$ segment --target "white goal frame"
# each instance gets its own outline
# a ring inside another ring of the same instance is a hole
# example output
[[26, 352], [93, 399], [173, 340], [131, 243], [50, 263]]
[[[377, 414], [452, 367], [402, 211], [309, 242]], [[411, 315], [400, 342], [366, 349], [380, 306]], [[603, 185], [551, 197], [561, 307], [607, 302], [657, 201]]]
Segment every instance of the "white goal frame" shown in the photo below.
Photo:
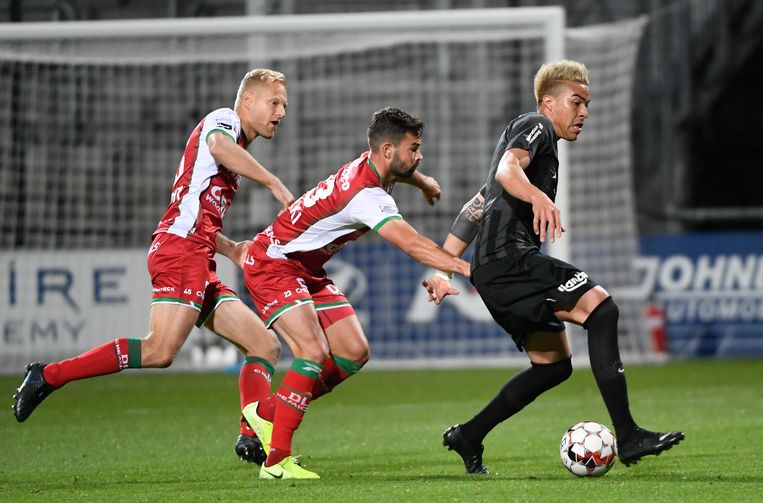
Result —
[[[466, 28], [499, 29], [518, 27], [523, 38], [535, 36], [544, 40], [544, 61], [558, 60], [565, 56], [565, 11], [561, 6], [529, 7], [411, 11], [397, 12], [393, 11], [369, 13], [288, 15], [165, 19], [13, 23], [0, 23], [0, 41], [27, 40], [84, 40], [178, 36], [210, 37], [221, 34], [238, 35], [298, 34], [306, 31], [332, 33], [346, 33], [370, 30], [405, 32], [410, 30], [429, 31]], [[560, 167], [556, 202], [563, 219], [569, 210], [569, 170], [567, 146], [560, 141], [558, 151]], [[562, 260], [570, 261], [571, 253], [568, 238], [549, 243], [549, 253]]]
[[[113, 64], [113, 56], [104, 56], [99, 59], [100, 43], [134, 40], [149, 45], [153, 40], [174, 37], [202, 40], [229, 36], [250, 37], [252, 49], [271, 35], [301, 35], [305, 33], [322, 33], [353, 41], [352, 35], [367, 32], [392, 34], [395, 40], [419, 42], [431, 35], [432, 40], [444, 40], [442, 33], [451, 32], [474, 33], [477, 39], [523, 40], [535, 39], [543, 62], [565, 58], [567, 33], [564, 7], [529, 7], [378, 12], [364, 13], [320, 14], [200, 18], [14, 23], [0, 23], [0, 50], [13, 54], [16, 45], [31, 44], [33, 51], [18, 54], [18, 62], [68, 61], [69, 57], [78, 62], [94, 57], [95, 64]], [[461, 356], [456, 360], [444, 358], [405, 360], [387, 360], [373, 363], [372, 367], [431, 366], [476, 366], [507, 365], [507, 356], [482, 357]], [[569, 147], [561, 141], [558, 146], [560, 169], [556, 203], [567, 222], [570, 218]], [[569, 263], [572, 253], [569, 235], [548, 245], [548, 253]], [[525, 364], [524, 356], [508, 357], [508, 363]], [[79, 42], [87, 46], [91, 52], [83, 56], [78, 49]], [[135, 58], [128, 56], [115, 61], [133, 63]], [[159, 58], [173, 58], [172, 62], [179, 60], [173, 55], [158, 54]], [[253, 51], [245, 51], [244, 56], [260, 57]], [[189, 367], [179, 360], [178, 370]], [[487, 139], [492, 148], [495, 139]], [[461, 39], [471, 43], [471, 37]], [[57, 54], [59, 45], [64, 52]], [[443, 187], [448, 190], [447, 178]], [[52, 50], [45, 50], [49, 43]]]

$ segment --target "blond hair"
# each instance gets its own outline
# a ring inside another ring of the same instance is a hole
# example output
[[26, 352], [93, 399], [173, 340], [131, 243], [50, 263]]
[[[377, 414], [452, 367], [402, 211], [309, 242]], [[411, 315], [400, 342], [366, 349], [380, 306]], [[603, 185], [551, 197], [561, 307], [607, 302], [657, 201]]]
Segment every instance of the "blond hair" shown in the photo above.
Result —
[[255, 68], [246, 73], [241, 82], [237, 92], [236, 101], [236, 106], [237, 106], [244, 92], [250, 89], [254, 84], [278, 82], [286, 86], [286, 76], [282, 73], [274, 70], [263, 68]]
[[585, 65], [579, 62], [565, 59], [557, 61], [543, 64], [539, 69], [534, 78], [534, 89], [536, 101], [539, 106], [544, 95], [556, 96], [560, 89], [560, 85], [565, 81], [571, 81], [586, 85], [589, 85], [588, 75], [588, 71]]

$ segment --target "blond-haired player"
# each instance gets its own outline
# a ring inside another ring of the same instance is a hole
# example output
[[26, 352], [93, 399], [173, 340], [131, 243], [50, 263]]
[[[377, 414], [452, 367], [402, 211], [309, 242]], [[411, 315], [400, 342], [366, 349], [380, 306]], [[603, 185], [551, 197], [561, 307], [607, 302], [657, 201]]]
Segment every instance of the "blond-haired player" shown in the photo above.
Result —
[[[267, 331], [258, 317], [238, 299], [237, 294], [217, 278], [215, 261], [216, 239], [222, 228], [222, 219], [233, 200], [242, 176], [255, 181], [270, 189], [276, 200], [285, 208], [294, 200], [293, 196], [283, 183], [244, 149], [258, 137], [272, 139], [285, 116], [287, 105], [286, 78], [281, 72], [263, 68], [251, 70], [242, 78], [233, 107], [214, 110], [201, 120], [190, 135], [176, 172], [168, 207], [153, 235], [153, 241], [148, 252], [148, 267], [153, 287], [149, 334], [143, 339], [117, 338], [70, 359], [46, 364], [39, 362], [28, 365], [25, 379], [15, 395], [14, 414], [19, 422], [24, 421], [49, 394], [74, 380], [114, 373], [129, 368], [164, 368], [171, 364], [194, 326], [205, 326], [237, 347], [246, 357], [239, 379], [241, 407], [262, 399], [270, 390], [269, 375], [280, 354], [280, 345], [275, 335]], [[239, 455], [249, 458], [255, 455], [251, 441]]]
[[[587, 329], [591, 367], [616, 431], [620, 458], [626, 465], [637, 462], [642, 456], [658, 454], [684, 439], [682, 432], [656, 433], [639, 428], [630, 414], [625, 376], [619, 354], [617, 333], [618, 307], [605, 289], [598, 285], [583, 271], [565, 262], [541, 253], [540, 246], [548, 236], [553, 241], [562, 236], [563, 228], [559, 209], [554, 203], [559, 165], [557, 151], [557, 140], [576, 141], [587, 118], [590, 99], [588, 72], [584, 64], [566, 59], [542, 65], [535, 77], [535, 95], [539, 111], [521, 115], [512, 120], [499, 139], [491, 164], [486, 184], [464, 207], [456, 219], [443, 247], [452, 254], [460, 257], [476, 236], [470, 279], [496, 322], [509, 333], [519, 349], [527, 352], [531, 366], [510, 379], [493, 399], [469, 421], [449, 428], [444, 434], [444, 445], [460, 454], [468, 473], [488, 473], [482, 462], [483, 439], [496, 426], [521, 410], [539, 395], [566, 380], [572, 372], [571, 355], [563, 321], [574, 323]], [[432, 300], [438, 303], [451, 292], [446, 275], [440, 273], [424, 282]]]

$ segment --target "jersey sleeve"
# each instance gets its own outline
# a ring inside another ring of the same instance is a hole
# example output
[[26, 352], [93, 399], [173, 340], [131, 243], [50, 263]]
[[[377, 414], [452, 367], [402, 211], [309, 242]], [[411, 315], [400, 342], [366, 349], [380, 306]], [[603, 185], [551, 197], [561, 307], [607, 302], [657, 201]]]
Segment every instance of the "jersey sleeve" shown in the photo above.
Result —
[[201, 138], [205, 141], [210, 134], [214, 132], [220, 132], [226, 135], [236, 142], [240, 135], [241, 129], [240, 120], [233, 110], [227, 108], [223, 108], [211, 112], [205, 119], [201, 134]]
[[538, 114], [531, 114], [527, 116], [519, 118], [510, 128], [507, 132], [508, 138], [506, 149], [517, 148], [528, 151], [531, 159], [534, 158], [536, 153], [543, 150], [553, 142], [553, 128], [551, 123], [545, 116]]
[[376, 231], [386, 222], [393, 219], [402, 219], [394, 199], [380, 187], [374, 187], [372, 188], [364, 188], [352, 199], [348, 206], [349, 217], [352, 222], [362, 224]]

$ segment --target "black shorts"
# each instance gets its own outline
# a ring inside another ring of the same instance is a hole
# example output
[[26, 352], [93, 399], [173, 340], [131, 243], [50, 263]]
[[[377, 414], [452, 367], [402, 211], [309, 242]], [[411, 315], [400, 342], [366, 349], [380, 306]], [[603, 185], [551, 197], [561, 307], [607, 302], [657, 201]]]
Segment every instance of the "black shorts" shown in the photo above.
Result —
[[586, 273], [567, 263], [536, 251], [532, 251], [518, 256], [507, 257], [487, 263], [472, 271], [471, 280], [492, 316], [499, 325], [510, 334], [518, 348], [522, 350], [527, 338], [537, 331], [560, 332], [565, 329], [564, 323], [553, 314], [555, 310], [572, 308], [581, 296], [596, 285]]

